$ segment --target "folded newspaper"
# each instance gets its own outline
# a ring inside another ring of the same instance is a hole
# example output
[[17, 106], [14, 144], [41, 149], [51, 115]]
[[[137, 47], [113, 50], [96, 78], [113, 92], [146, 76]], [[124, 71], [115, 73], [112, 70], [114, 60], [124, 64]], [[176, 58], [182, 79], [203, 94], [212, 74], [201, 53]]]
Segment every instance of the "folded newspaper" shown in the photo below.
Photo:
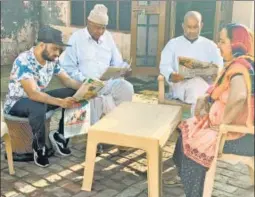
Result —
[[100, 79], [104, 81], [111, 79], [114, 79], [122, 77], [125, 73], [132, 70], [130, 66], [131, 66], [132, 60], [132, 59], [127, 62], [123, 62], [119, 67], [114, 66], [114, 67], [112, 66], [108, 67], [108, 68], [101, 77]]
[[85, 134], [88, 132], [88, 128], [89, 128], [91, 124], [90, 121], [90, 106], [89, 102], [85, 101], [83, 102], [82, 102], [80, 107], [70, 109], [66, 109], [65, 111], [64, 120], [64, 137], [66, 138], [70, 138], [76, 136]]
[[88, 132], [88, 128], [90, 127], [90, 105], [89, 100], [97, 94], [104, 86], [104, 82], [103, 82], [99, 80], [89, 78], [85, 80], [83, 84], [81, 86], [73, 96], [77, 101], [81, 103], [81, 106], [74, 108], [65, 110], [64, 121], [64, 137], [66, 138], [70, 138], [74, 136], [85, 134]]
[[178, 58], [179, 62], [179, 71], [178, 73], [183, 76], [184, 76], [185, 79], [188, 79], [196, 77], [200, 77], [204, 78], [213, 77], [217, 75], [219, 67], [215, 64], [206, 62], [204, 62], [194, 59], [186, 57], [180, 57]]
[[89, 100], [93, 97], [97, 95], [98, 93], [105, 85], [107, 80], [122, 77], [123, 73], [124, 74], [131, 69], [130, 68], [129, 64], [125, 63], [125, 65], [121, 65], [121, 67], [109, 67], [100, 79], [95, 79], [89, 78], [85, 80], [81, 86], [72, 97], [76, 99], [76, 101], [81, 103], [81, 106], [77, 107], [78, 108], [67, 109], [65, 110], [64, 121], [64, 137], [66, 138], [70, 138], [79, 135], [86, 134], [91, 124], [90, 119], [90, 104]]
[[114, 79], [122, 77], [126, 72], [131, 70], [131, 68], [127, 66], [128, 67], [109, 67], [106, 71], [102, 76], [100, 79], [104, 81], [111, 79]]

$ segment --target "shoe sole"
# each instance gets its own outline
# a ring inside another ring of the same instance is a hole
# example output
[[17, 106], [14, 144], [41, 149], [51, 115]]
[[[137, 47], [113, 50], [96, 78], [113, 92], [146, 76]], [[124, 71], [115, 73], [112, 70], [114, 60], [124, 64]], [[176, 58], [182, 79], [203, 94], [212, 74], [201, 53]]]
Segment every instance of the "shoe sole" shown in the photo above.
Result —
[[36, 154], [37, 154], [35, 150], [33, 150], [34, 154], [34, 163], [38, 166], [44, 168], [48, 167], [50, 164], [43, 165], [39, 164], [36, 160]]
[[65, 154], [61, 152], [55, 139], [54, 138], [54, 134], [57, 132], [50, 132], [49, 137], [50, 140], [54, 150], [59, 154], [62, 156], [67, 156], [71, 155], [71, 153], [69, 154]]

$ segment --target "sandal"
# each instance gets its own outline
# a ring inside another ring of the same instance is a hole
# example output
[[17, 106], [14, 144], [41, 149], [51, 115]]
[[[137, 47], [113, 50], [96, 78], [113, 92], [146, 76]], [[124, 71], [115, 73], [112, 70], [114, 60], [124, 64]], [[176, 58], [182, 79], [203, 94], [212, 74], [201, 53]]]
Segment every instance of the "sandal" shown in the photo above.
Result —
[[172, 186], [176, 187], [177, 186], [182, 186], [181, 180], [182, 179], [178, 176], [174, 177], [172, 179], [164, 180], [163, 179], [163, 184], [171, 187]]

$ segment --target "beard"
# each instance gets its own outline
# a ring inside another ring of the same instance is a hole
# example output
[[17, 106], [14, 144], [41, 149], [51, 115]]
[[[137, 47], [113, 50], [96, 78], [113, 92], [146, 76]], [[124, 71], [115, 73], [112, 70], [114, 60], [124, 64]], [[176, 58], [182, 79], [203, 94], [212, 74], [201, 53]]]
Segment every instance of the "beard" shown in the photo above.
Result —
[[50, 57], [49, 52], [48, 54], [47, 48], [45, 48], [42, 53], [42, 58], [47, 61], [51, 61], [50, 62], [54, 61], [56, 57]]

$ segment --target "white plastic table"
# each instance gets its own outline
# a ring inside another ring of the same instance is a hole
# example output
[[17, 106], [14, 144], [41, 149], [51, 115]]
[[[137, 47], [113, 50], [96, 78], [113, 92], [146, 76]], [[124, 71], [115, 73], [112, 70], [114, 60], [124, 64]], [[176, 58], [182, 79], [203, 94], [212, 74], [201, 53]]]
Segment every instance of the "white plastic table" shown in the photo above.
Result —
[[162, 172], [162, 148], [165, 144], [181, 120], [182, 114], [181, 106], [162, 105], [128, 102], [124, 102], [104, 117], [89, 129], [88, 134], [86, 154], [86, 160], [82, 190], [91, 191], [93, 179], [96, 151], [98, 143], [103, 143], [142, 149], [147, 152], [148, 166], [148, 189], [149, 197], [160, 197], [162, 192], [162, 185], [161, 187], [162, 180], [161, 176]]

